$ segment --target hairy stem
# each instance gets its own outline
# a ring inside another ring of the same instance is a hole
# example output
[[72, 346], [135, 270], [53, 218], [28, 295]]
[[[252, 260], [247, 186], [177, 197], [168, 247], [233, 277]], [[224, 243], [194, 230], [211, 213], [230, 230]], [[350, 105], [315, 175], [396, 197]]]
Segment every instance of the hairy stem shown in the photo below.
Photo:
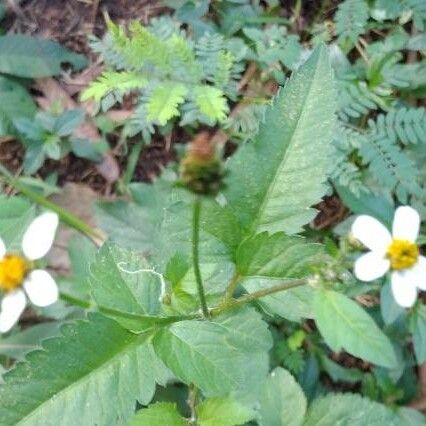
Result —
[[0, 172], [3, 176], [5, 181], [38, 205], [45, 207], [57, 213], [62, 222], [75, 229], [90, 238], [97, 244], [104, 240], [101, 234], [86, 223], [81, 220], [76, 216], [47, 199], [38, 193], [32, 190], [15, 178], [4, 166], [0, 165]]
[[240, 277], [238, 273], [236, 272], [232, 278], [226, 290], [225, 295], [224, 295], [222, 304], [223, 306], [227, 305], [232, 298], [235, 291], [238, 285]]
[[199, 241], [200, 221], [201, 203], [201, 199], [197, 194], [194, 199], [193, 206], [192, 237], [192, 251], [193, 265], [197, 288], [198, 293], [200, 301], [202, 311], [205, 318], [210, 318], [209, 312], [206, 301], [204, 290], [199, 263]]
[[296, 280], [288, 281], [284, 282], [278, 285], [274, 286], [251, 293], [234, 300], [231, 300], [228, 304], [219, 306], [211, 310], [211, 315], [215, 316], [219, 315], [225, 311], [238, 307], [256, 300], [266, 296], [272, 294], [279, 292], [284, 291], [307, 284], [307, 279], [294, 279]]

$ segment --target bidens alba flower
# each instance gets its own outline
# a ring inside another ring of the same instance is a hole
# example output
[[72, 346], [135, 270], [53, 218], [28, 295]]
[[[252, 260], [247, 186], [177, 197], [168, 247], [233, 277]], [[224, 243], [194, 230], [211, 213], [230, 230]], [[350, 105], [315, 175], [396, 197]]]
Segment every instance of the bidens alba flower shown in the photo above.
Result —
[[386, 227], [374, 218], [366, 215], [358, 216], [352, 226], [352, 235], [372, 251], [363, 255], [355, 261], [354, 270], [355, 276], [361, 281], [372, 281], [391, 271], [391, 287], [394, 298], [398, 304], [404, 307], [410, 307], [415, 303], [417, 296], [417, 289], [426, 290], [426, 257], [419, 255], [419, 248], [415, 243], [418, 236], [420, 225], [420, 217], [416, 210], [408, 206], [402, 206], [396, 209], [391, 234]]
[[52, 246], [58, 224], [58, 216], [51, 212], [46, 212], [34, 219], [25, 232], [22, 243], [22, 253], [8, 252], [2, 239], [0, 237], [0, 293], [5, 293], [1, 301], [0, 318], [0, 332], [4, 333], [10, 330], [17, 321], [24, 310], [27, 302], [26, 295], [33, 304], [42, 307], [52, 304], [58, 299], [58, 288], [56, 282], [47, 271], [40, 269], [35, 269], [34, 261], [40, 259], [45, 256]]

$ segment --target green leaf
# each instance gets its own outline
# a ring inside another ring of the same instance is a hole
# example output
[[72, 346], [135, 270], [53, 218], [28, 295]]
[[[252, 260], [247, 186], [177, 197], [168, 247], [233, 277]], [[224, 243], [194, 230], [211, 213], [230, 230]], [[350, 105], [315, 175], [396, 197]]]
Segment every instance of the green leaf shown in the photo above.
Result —
[[49, 337], [55, 336], [59, 334], [59, 324], [52, 321], [51, 323], [39, 324], [6, 337], [0, 337], [0, 354], [19, 360], [23, 359], [25, 354], [41, 347], [41, 341]]
[[33, 37], [29, 35], [21, 34], [9, 34], [0, 37], [0, 72], [26, 78], [34, 78], [58, 75], [62, 72], [61, 64], [65, 63], [69, 63], [77, 70], [84, 68], [87, 62], [84, 56], [75, 53], [65, 48], [55, 41]]
[[9, 251], [21, 251], [21, 244], [23, 235], [27, 227], [34, 218], [35, 216], [35, 208], [26, 200], [20, 197], [8, 197], [0, 194], [0, 235], [6, 246]]
[[362, 381], [364, 374], [362, 371], [356, 368], [346, 368], [328, 358], [328, 357], [322, 354], [320, 357], [321, 366], [331, 378], [335, 382], [342, 381], [352, 383], [356, 383]]
[[401, 426], [405, 423], [401, 423], [402, 419], [395, 413], [383, 405], [378, 403], [354, 394], [330, 394], [325, 397], [316, 399], [309, 408], [303, 426], [326, 426], [333, 425], [368, 426], [384, 425], [389, 426]]
[[[192, 195], [182, 190], [173, 190], [160, 179], [151, 186], [151, 192], [148, 192], [146, 184], [140, 194], [138, 205], [121, 201], [112, 203], [104, 203], [98, 204], [97, 217], [100, 226], [106, 230], [112, 240], [120, 245], [150, 254], [150, 259], [161, 272], [165, 266], [168, 260], [179, 251], [190, 258], [191, 252], [191, 236]], [[234, 272], [233, 254], [239, 238], [239, 226], [232, 212], [226, 207], [221, 207], [215, 200], [204, 200], [201, 211], [200, 251], [200, 260], [205, 288], [208, 294], [219, 293], [225, 289]], [[192, 294], [196, 294], [195, 278], [193, 273], [192, 262], [191, 267], [181, 282], [181, 286], [184, 291]]]
[[393, 368], [397, 367], [397, 361], [395, 353], [391, 343], [387, 337], [380, 329], [369, 315], [355, 302], [343, 295], [336, 292], [323, 290], [316, 293], [314, 304], [314, 310], [315, 320], [319, 330], [327, 343], [333, 351], [339, 351], [343, 349], [353, 355], [375, 364], [389, 368]]
[[81, 93], [81, 102], [87, 101], [88, 99], [93, 98], [96, 102], [100, 102], [102, 98], [115, 91], [123, 94], [132, 91], [132, 90], [144, 88], [148, 82], [146, 78], [142, 75], [140, 73], [124, 71], [123, 72], [105, 71], [98, 79], [90, 83], [89, 87]]
[[300, 386], [289, 372], [281, 367], [278, 367], [272, 371], [260, 394], [259, 426], [300, 426], [306, 413], [307, 403], [305, 396]]
[[380, 294], [380, 305], [381, 313], [384, 323], [387, 325], [391, 324], [396, 321], [397, 318], [404, 314], [407, 311], [397, 303], [394, 298], [392, 292], [390, 280], [386, 278], [386, 283], [381, 287]]
[[265, 115], [265, 120], [253, 142], [244, 144], [229, 161], [229, 179], [224, 194], [230, 206], [250, 235], [266, 230], [272, 232], [283, 231], [289, 234], [299, 232], [301, 227], [313, 219], [315, 211], [309, 207], [318, 202], [326, 190], [325, 183], [329, 164], [332, 134], [334, 127], [334, 114], [336, 107], [333, 78], [326, 48], [320, 46], [290, 79], [277, 96]]
[[30, 95], [25, 88], [13, 80], [0, 76], [0, 136], [4, 135], [15, 134], [16, 132], [14, 128], [15, 122], [18, 118], [32, 118], [36, 111], [36, 106]]
[[169, 376], [169, 372], [155, 355], [148, 340], [149, 335], [136, 335], [125, 330], [115, 322], [98, 314], [89, 314], [89, 321], [79, 321], [62, 327], [62, 337], [50, 339], [43, 342], [43, 350], [28, 354], [25, 362], [19, 364], [4, 376], [5, 384], [0, 387], [0, 424], [5, 425], [26, 425], [30, 426], [54, 424], [69, 425], [120, 425], [132, 415], [137, 401], [143, 404], [149, 404], [154, 393], [156, 381], [164, 385]]
[[148, 113], [148, 119], [159, 123], [160, 125], [164, 125], [172, 118], [179, 115], [178, 106], [185, 102], [185, 96], [187, 92], [187, 88], [182, 84], [168, 83], [170, 84], [163, 84], [154, 90], [146, 106], [146, 109]]
[[144, 316], [154, 316], [160, 313], [160, 299], [164, 291], [162, 279], [148, 264], [142, 256], [138, 254], [107, 243], [99, 251], [95, 262], [91, 266], [90, 284], [94, 300], [106, 314], [117, 321], [124, 327], [134, 331], [142, 331], [153, 324], [151, 320], [143, 321]]
[[197, 415], [197, 424], [200, 426], [233, 426], [245, 424], [255, 417], [254, 411], [235, 400], [230, 398], [212, 398], [204, 401], [196, 407]]
[[254, 310], [244, 309], [230, 315], [224, 315], [211, 321], [184, 321], [176, 323], [160, 331], [154, 338], [153, 342], [156, 353], [180, 380], [188, 384], [193, 383], [198, 387], [208, 396], [224, 396], [233, 391], [247, 392], [258, 387], [266, 377], [269, 362], [267, 352], [271, 346], [271, 337], [266, 324]]
[[[292, 321], [299, 322], [305, 318], [313, 318], [313, 301], [317, 290], [309, 286], [301, 286], [303, 287], [294, 288], [284, 291], [272, 294], [261, 298], [258, 302], [261, 307], [271, 316], [276, 315]], [[242, 282], [242, 286], [250, 293], [268, 288], [278, 284], [283, 281], [258, 278], [252, 278]]]
[[245, 240], [242, 243], [238, 248], [236, 255], [237, 270], [241, 276], [252, 276], [282, 278], [300, 278], [311, 273], [311, 267], [314, 262], [318, 262], [318, 258], [322, 251], [322, 246], [318, 244], [308, 244], [303, 238], [295, 237], [290, 237], [281, 232], [269, 235], [266, 231]]
[[346, 206], [350, 208], [355, 214], [366, 214], [374, 217], [384, 224], [391, 228], [395, 209], [393, 202], [383, 196], [376, 194], [367, 194], [361, 193], [357, 196], [350, 191], [345, 187], [334, 185], [340, 197]]
[[415, 308], [410, 317], [409, 327], [413, 337], [414, 350], [416, 357], [417, 363], [420, 365], [426, 361], [426, 305], [418, 304]]
[[188, 424], [184, 418], [177, 412], [176, 404], [164, 402], [159, 402], [137, 412], [133, 418], [127, 423], [127, 426], [187, 426]]
[[222, 91], [218, 88], [206, 85], [201, 86], [196, 86], [194, 89], [195, 102], [199, 109], [202, 114], [206, 115], [209, 119], [220, 122], [226, 120], [226, 115], [229, 109], [226, 100]]

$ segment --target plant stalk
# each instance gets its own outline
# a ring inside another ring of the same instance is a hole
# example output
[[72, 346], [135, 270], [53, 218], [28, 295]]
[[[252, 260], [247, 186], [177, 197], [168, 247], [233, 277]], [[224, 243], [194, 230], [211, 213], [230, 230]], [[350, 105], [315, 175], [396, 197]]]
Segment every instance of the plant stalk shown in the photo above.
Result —
[[307, 279], [303, 278], [304, 279], [296, 279], [291, 281], [287, 281], [275, 286], [260, 290], [243, 296], [237, 299], [231, 301], [225, 305], [222, 305], [212, 309], [210, 315], [215, 316], [219, 315], [225, 311], [238, 307], [256, 300], [266, 296], [272, 294], [305, 285], [307, 284]]
[[67, 211], [26, 186], [13, 176], [4, 166], [0, 165], [0, 172], [8, 184], [12, 186], [32, 201], [39, 205], [47, 208], [57, 213], [62, 222], [75, 229], [88, 237], [98, 245], [104, 239], [101, 234], [86, 223], [68, 211]]
[[210, 317], [209, 312], [206, 301], [202, 279], [201, 273], [199, 265], [199, 242], [200, 220], [201, 204], [201, 200], [200, 196], [196, 195], [194, 199], [193, 206], [192, 237], [192, 251], [193, 265], [199, 298], [203, 315], [206, 319]]

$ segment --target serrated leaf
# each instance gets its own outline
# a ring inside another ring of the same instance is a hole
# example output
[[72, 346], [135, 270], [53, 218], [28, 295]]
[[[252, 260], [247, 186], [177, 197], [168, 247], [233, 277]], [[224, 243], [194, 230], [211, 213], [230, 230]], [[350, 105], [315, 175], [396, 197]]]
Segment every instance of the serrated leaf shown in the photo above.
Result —
[[332, 350], [337, 352], [343, 349], [355, 356], [384, 367], [391, 368], [397, 367], [397, 359], [392, 345], [388, 338], [380, 329], [369, 315], [355, 302], [343, 295], [333, 291], [324, 290], [316, 292], [314, 304], [314, 310], [315, 320], [321, 334]]
[[195, 103], [199, 109], [202, 114], [206, 115], [209, 119], [220, 122], [226, 120], [226, 115], [229, 109], [223, 91], [213, 86], [204, 85], [202, 86], [196, 86], [194, 89], [194, 93]]
[[89, 280], [94, 300], [106, 314], [114, 319], [124, 327], [134, 331], [142, 331], [154, 323], [147, 318], [144, 322], [143, 317], [155, 316], [159, 314], [161, 296], [164, 291], [162, 278], [148, 265], [146, 260], [139, 254], [118, 247], [107, 243], [99, 251], [96, 257], [96, 261], [90, 267], [91, 274]]
[[184, 418], [177, 412], [176, 404], [165, 402], [160, 402], [155, 404], [151, 405], [144, 409], [139, 410], [131, 420], [127, 424], [127, 426], [187, 426], [188, 424]]
[[322, 426], [339, 425], [362, 426], [375, 426], [379, 425], [394, 426], [401, 426], [404, 424], [399, 416], [384, 405], [378, 403], [354, 394], [330, 394], [325, 397], [316, 399], [309, 408], [303, 426]]
[[411, 314], [409, 323], [411, 334], [412, 332], [414, 346], [414, 350], [416, 357], [417, 363], [420, 365], [426, 361], [426, 306], [419, 304]]
[[163, 84], [155, 89], [152, 93], [146, 106], [146, 109], [148, 113], [148, 119], [159, 123], [160, 125], [164, 125], [172, 118], [179, 115], [178, 106], [185, 102], [185, 96], [187, 92], [187, 88], [182, 84], [168, 83], [170, 84]]
[[327, 177], [327, 173], [336, 105], [332, 72], [325, 47], [319, 47], [291, 78], [277, 96], [265, 115], [265, 120], [253, 142], [244, 144], [229, 161], [229, 173], [228, 185], [224, 192], [230, 206], [250, 235], [266, 230], [272, 232], [283, 231], [289, 234], [296, 233], [315, 216], [315, 211], [309, 208], [319, 201], [326, 190], [324, 183]]
[[307, 403], [304, 393], [292, 375], [286, 370], [280, 367], [276, 367], [271, 373], [261, 392], [260, 397], [259, 426], [300, 426], [306, 413]]
[[207, 399], [197, 406], [197, 423], [200, 426], [235, 426], [245, 424], [255, 417], [254, 411], [236, 400], [233, 399], [229, 398], [215, 398]]
[[242, 243], [238, 248], [236, 255], [237, 270], [241, 276], [252, 276], [282, 278], [299, 278], [310, 274], [312, 264], [317, 261], [319, 256], [322, 252], [322, 246], [318, 244], [307, 243], [303, 238], [295, 237], [290, 237], [281, 232], [269, 235], [266, 231], [245, 240]]
[[149, 335], [136, 335], [125, 330], [114, 321], [97, 314], [90, 314], [88, 321], [79, 321], [62, 327], [62, 337], [47, 340], [42, 344], [43, 350], [28, 354], [25, 362], [19, 364], [4, 376], [5, 384], [0, 386], [0, 425], [57, 425], [65, 426], [84, 425], [120, 425], [133, 414], [137, 400], [142, 404], [148, 404], [154, 395], [156, 381], [163, 384], [169, 377], [168, 371], [155, 355], [148, 341]]
[[243, 309], [238, 312], [216, 318], [211, 321], [182, 321], [160, 331], [154, 338], [153, 342], [156, 353], [178, 378], [187, 384], [193, 383], [198, 387], [208, 396], [224, 396], [231, 392], [246, 392], [259, 387], [266, 377], [268, 369], [268, 356], [267, 352], [271, 346], [271, 338], [266, 323], [262, 321], [261, 316], [251, 309]]
[[85, 66], [87, 62], [84, 56], [75, 53], [65, 48], [55, 41], [33, 37], [25, 34], [8, 34], [0, 37], [0, 72], [21, 77], [32, 78], [44, 77], [58, 75], [62, 72], [61, 64], [69, 63], [77, 70], [81, 69]]
[[[299, 322], [303, 319], [309, 318], [313, 318], [313, 301], [317, 290], [309, 286], [304, 286], [300, 287], [294, 288], [282, 292], [278, 292], [261, 298], [258, 302], [265, 312], [272, 316], [277, 315], [281, 317], [292, 321]], [[272, 280], [274, 279], [251, 278], [242, 282], [242, 286], [250, 293], [268, 288], [278, 284], [283, 281]]]
[[[164, 269], [166, 263], [175, 253], [179, 252], [191, 258], [191, 231], [192, 199], [191, 194], [181, 190], [162, 189], [161, 179], [152, 185], [150, 197], [144, 197], [144, 204], [127, 203], [120, 201], [112, 203], [100, 203], [97, 207], [97, 219], [99, 224], [109, 235], [112, 240], [124, 247], [128, 247], [143, 252], [148, 252], [154, 263], [160, 271]], [[203, 279], [207, 293], [218, 293], [222, 292], [234, 273], [233, 252], [240, 239], [239, 232], [239, 226], [232, 212], [226, 207], [221, 207], [215, 200], [204, 200], [201, 211], [200, 251], [200, 261], [203, 272]], [[191, 260], [191, 265], [181, 283], [182, 290], [196, 295], [196, 287]]]
[[50, 323], [38, 324], [29, 328], [6, 337], [0, 336], [0, 354], [19, 360], [23, 359], [25, 354], [41, 347], [41, 342], [47, 338], [59, 335], [59, 328], [60, 324], [51, 321]]

